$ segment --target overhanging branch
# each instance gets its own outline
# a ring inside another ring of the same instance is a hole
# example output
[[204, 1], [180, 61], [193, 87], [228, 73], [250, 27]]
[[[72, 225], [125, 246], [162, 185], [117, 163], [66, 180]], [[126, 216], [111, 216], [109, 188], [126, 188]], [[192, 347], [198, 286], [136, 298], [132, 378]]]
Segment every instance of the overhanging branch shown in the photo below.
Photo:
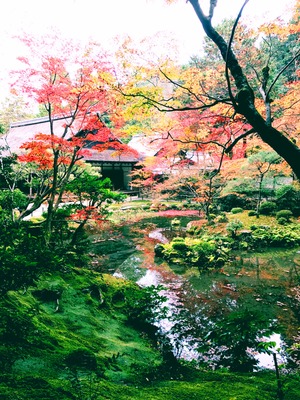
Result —
[[235, 146], [239, 141], [253, 133], [257, 132], [252, 128], [253, 129], [248, 130], [248, 131], [241, 135], [237, 138], [226, 148], [225, 152], [226, 154], [230, 153]]
[[175, 107], [171, 105], [167, 104], [166, 105], [164, 101], [159, 101], [152, 98], [142, 93], [125, 93], [119, 86], [118, 89], [123, 96], [129, 98], [140, 98], [146, 100], [146, 102], [142, 105], [147, 105], [147, 104], [151, 105], [159, 111], [163, 112], [186, 111], [201, 110], [205, 110], [214, 106], [221, 103], [224, 104], [229, 104], [231, 105], [230, 99], [215, 99], [208, 104], [204, 104], [199, 106], [190, 107], [192, 106], [179, 107]]

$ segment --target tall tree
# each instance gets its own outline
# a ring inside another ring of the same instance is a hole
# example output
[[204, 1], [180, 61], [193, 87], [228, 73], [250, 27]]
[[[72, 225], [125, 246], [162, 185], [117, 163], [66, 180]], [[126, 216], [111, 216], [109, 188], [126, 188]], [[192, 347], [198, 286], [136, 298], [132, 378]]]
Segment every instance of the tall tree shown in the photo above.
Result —
[[[258, 71], [260, 84], [258, 93], [256, 89], [250, 84], [244, 69], [235, 54], [233, 46], [236, 29], [244, 8], [249, 0], [245, 1], [235, 22], [232, 28], [231, 37], [227, 43], [212, 25], [212, 20], [217, 2], [211, 0], [210, 5], [209, 14], [205, 15], [198, 0], [189, 0], [205, 32], [217, 47], [225, 64], [225, 73], [229, 98], [234, 111], [245, 117], [247, 121], [253, 128], [249, 131], [254, 131], [281, 156], [289, 163], [298, 178], [300, 178], [300, 150], [292, 139], [272, 126], [272, 115], [271, 108], [273, 89], [278, 79], [285, 69], [300, 56], [299, 47], [296, 51], [285, 64], [281, 66], [281, 69], [275, 76], [270, 73], [270, 66], [271, 53], [269, 53], [269, 57], [261, 71]], [[255, 104], [256, 99], [260, 97], [259, 92], [264, 102], [265, 108], [265, 117], [262, 116]], [[296, 11], [299, 11], [299, 0], [296, 5]], [[299, 30], [299, 22], [295, 19], [298, 24]], [[234, 81], [235, 87], [232, 86]]]
[[273, 170], [273, 173], [276, 167], [280, 162], [280, 157], [276, 153], [272, 152], [261, 151], [249, 157], [248, 161], [250, 165], [250, 169], [254, 169], [254, 176], [256, 177], [258, 186], [258, 196], [256, 210], [256, 214], [258, 218], [259, 215], [262, 198], [263, 183], [264, 179], [267, 175], [269, 173]]
[[73, 42], [61, 41], [58, 37], [50, 36], [40, 39], [27, 36], [20, 38], [29, 50], [30, 57], [19, 58], [25, 67], [21, 70], [14, 73], [15, 78], [12, 88], [14, 92], [24, 94], [35, 104], [44, 109], [48, 118], [48, 125], [45, 131], [38, 134], [31, 140], [23, 145], [24, 153], [19, 156], [19, 161], [32, 168], [35, 182], [31, 187], [34, 193], [30, 207], [21, 214], [22, 219], [41, 206], [42, 202], [47, 202], [46, 232], [49, 240], [51, 233], [53, 217], [58, 208], [69, 181], [74, 176], [74, 172], [87, 151], [86, 146], [88, 142], [90, 148], [92, 143], [100, 150], [115, 144], [118, 151], [121, 146], [119, 142], [113, 140], [111, 132], [103, 122], [104, 117], [110, 116], [110, 123], [114, 123], [115, 100], [109, 86], [113, 78], [113, 70], [102, 50], [95, 46], [90, 46], [83, 48]]
[[[295, 36], [299, 30], [299, 1], [297, 1], [293, 18], [287, 26], [281, 21], [262, 27], [255, 35], [253, 30], [240, 28], [240, 22], [243, 11], [249, 0], [242, 2], [240, 11], [235, 21], [214, 27], [212, 20], [218, 2], [211, 0], [207, 15], [203, 10], [201, 0], [188, 0], [199, 20], [209, 40], [206, 50], [212, 59], [201, 66], [205, 68], [200, 70], [197, 66], [185, 68], [176, 78], [166, 67], [161, 68], [160, 75], [172, 88], [173, 95], [165, 95], [162, 90], [154, 99], [148, 87], [146, 92], [140, 89], [130, 93], [137, 97], [139, 94], [143, 104], [151, 104], [158, 110], [167, 113], [177, 112], [197, 115], [198, 121], [210, 121], [207, 125], [207, 129], [212, 131], [213, 136], [205, 135], [194, 140], [200, 145], [213, 144], [229, 156], [236, 146], [256, 134], [288, 163], [296, 176], [300, 179], [300, 151], [296, 124], [282, 125], [282, 119], [285, 114], [299, 115], [299, 97], [297, 90], [299, 86], [299, 72], [298, 68], [299, 52], [299, 44]], [[278, 52], [284, 46], [288, 46], [288, 51], [283, 59]], [[263, 39], [259, 48], [258, 35], [263, 33]]]

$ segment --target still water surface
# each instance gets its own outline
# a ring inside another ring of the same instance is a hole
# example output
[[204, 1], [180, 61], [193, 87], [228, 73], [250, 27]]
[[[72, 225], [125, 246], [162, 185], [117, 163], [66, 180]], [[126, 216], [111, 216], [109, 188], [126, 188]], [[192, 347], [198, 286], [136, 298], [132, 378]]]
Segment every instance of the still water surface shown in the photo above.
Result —
[[[233, 329], [230, 320], [233, 311], [241, 312], [251, 316], [251, 329], [257, 327], [257, 331], [262, 337], [265, 330], [266, 336], [261, 338], [275, 343], [273, 350], [278, 353], [278, 358], [284, 358], [284, 349], [293, 343], [293, 337], [297, 335], [300, 317], [295, 306], [293, 290], [300, 282], [300, 249], [286, 250], [280, 249], [258, 253], [235, 253], [235, 260], [221, 271], [204, 273], [200, 274], [196, 268], [189, 269], [176, 265], [169, 265], [154, 255], [154, 247], [157, 242], [167, 242], [164, 230], [153, 226], [151, 230], [141, 229], [142, 234], [135, 236], [135, 250], [111, 271], [114, 275], [136, 282], [141, 286], [164, 285], [163, 294], [167, 296], [167, 304], [169, 311], [168, 317], [157, 322], [164, 333], [169, 334], [177, 356], [189, 359], [197, 358], [198, 354], [195, 349], [207, 333], [207, 326], [214, 328], [215, 324], [226, 324], [229, 317], [228, 329]], [[273, 357], [258, 353], [254, 356], [259, 360], [259, 367], [273, 368]]]

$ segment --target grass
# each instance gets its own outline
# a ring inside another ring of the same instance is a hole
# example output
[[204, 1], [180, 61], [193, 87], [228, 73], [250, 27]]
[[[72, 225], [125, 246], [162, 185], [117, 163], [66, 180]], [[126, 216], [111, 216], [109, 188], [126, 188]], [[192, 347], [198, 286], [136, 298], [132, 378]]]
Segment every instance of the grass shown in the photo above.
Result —
[[248, 230], [249, 228], [250, 230], [251, 225], [265, 225], [273, 227], [283, 226], [278, 224], [278, 222], [274, 216], [265, 216], [261, 215], [258, 219], [256, 216], [248, 216], [248, 211], [243, 211], [243, 212], [235, 214], [229, 213], [227, 213], [227, 217], [229, 221], [230, 222], [234, 220], [240, 220], [243, 224], [244, 229]]

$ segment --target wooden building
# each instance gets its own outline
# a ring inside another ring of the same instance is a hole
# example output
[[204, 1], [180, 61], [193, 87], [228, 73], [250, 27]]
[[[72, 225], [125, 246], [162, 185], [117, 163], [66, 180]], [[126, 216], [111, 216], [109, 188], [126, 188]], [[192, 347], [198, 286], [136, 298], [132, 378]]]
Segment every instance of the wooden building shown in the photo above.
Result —
[[[116, 153], [115, 149], [109, 147], [102, 151], [93, 149], [95, 143], [91, 142], [84, 146], [89, 149], [88, 154], [84, 156], [84, 160], [96, 167], [98, 167], [102, 176], [110, 178], [115, 190], [131, 191], [131, 173], [136, 164], [140, 161], [142, 157], [138, 155], [136, 151], [130, 152], [120, 152]], [[8, 146], [12, 153], [20, 154], [22, 144], [28, 142], [34, 138], [36, 134], [42, 133], [45, 134], [50, 134], [50, 126], [48, 117], [39, 118], [12, 123], [8, 134], [0, 139], [0, 146]], [[56, 117], [53, 121], [54, 132], [59, 136], [63, 133], [64, 125], [69, 121], [64, 117]], [[114, 136], [114, 140], [122, 142]]]

